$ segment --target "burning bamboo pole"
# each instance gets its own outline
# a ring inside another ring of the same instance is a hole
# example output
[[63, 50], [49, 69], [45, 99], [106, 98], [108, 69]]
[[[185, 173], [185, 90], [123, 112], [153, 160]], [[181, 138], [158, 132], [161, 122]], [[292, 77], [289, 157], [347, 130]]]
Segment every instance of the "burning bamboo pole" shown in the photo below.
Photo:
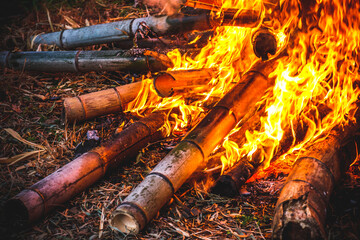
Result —
[[[257, 170], [263, 162], [262, 148], [258, 148], [252, 155], [250, 160], [247, 156], [243, 157], [233, 166], [227, 170], [224, 174], [219, 177], [211, 189], [213, 193], [225, 196], [232, 197], [239, 194], [242, 187], [245, 183]], [[284, 132], [283, 137], [274, 153], [274, 157], [271, 161], [276, 159], [287, 152], [292, 145], [303, 141], [306, 134], [305, 134], [309, 126], [306, 122], [304, 122], [299, 119], [294, 119], [291, 125], [284, 126]], [[260, 128], [260, 119], [264, 114], [264, 108], [263, 108], [255, 114], [250, 120], [246, 122], [236, 135], [242, 138], [234, 140], [240, 146], [245, 143], [244, 135], [247, 130], [251, 131]], [[324, 105], [318, 105], [319, 116], [322, 120], [329, 112], [329, 108]]]
[[[273, 230], [273, 239], [326, 239], [325, 222], [327, 206], [335, 184], [338, 182], [341, 176], [358, 154], [356, 144], [351, 140], [359, 128], [356, 124], [351, 124], [343, 129], [340, 127], [332, 131], [323, 139], [311, 145], [303, 156], [298, 158], [291, 171], [277, 201], [272, 228]], [[350, 141], [352, 141], [348, 144], [343, 144]]]
[[[234, 196], [239, 195], [240, 190], [243, 185], [253, 174], [257, 168], [260, 164], [259, 161], [250, 161], [245, 157], [243, 157], [223, 174], [216, 181], [210, 190], [213, 193], [223, 196], [233, 197]], [[235, 138], [240, 137], [240, 139], [230, 139], [236, 142], [240, 147], [245, 141], [244, 137], [246, 131], [255, 129], [260, 127], [260, 117], [264, 114], [264, 110], [263, 106], [261, 109], [257, 109], [255, 114], [253, 115], [247, 120], [236, 134]], [[257, 160], [256, 156], [254, 156], [253, 159]]]
[[135, 157], [139, 150], [144, 147], [150, 142], [156, 141], [160, 139], [164, 136], [164, 132], [162, 128], [166, 119], [166, 114], [162, 112], [154, 112], [148, 116], [134, 123], [115, 136], [113, 139], [108, 141], [75, 159], [29, 188], [21, 192], [7, 202], [4, 210], [9, 219], [10, 228], [22, 227], [30, 225], [44, 216], [54, 208], [61, 205], [94, 183], [101, 178], [111, 169], [113, 169], [131, 157]]
[[209, 13], [192, 16], [177, 15], [156, 17], [152, 16], [143, 18], [132, 19], [96, 25], [75, 29], [64, 30], [57, 32], [37, 35], [32, 38], [33, 45], [36, 46], [40, 44], [55, 45], [61, 48], [68, 49], [84, 46], [107, 43], [131, 39], [135, 37], [138, 31], [150, 29], [158, 35], [162, 35], [195, 30], [207, 30], [222, 25], [222, 26], [231, 25], [246, 27], [253, 27], [259, 24], [260, 18], [259, 12], [252, 10], [242, 10], [237, 14], [238, 10], [229, 9], [221, 14], [219, 18], [213, 18]]
[[[211, 192], [224, 196], [232, 197], [238, 195], [239, 195], [241, 188], [245, 183], [256, 171], [261, 165], [263, 161], [262, 149], [258, 148], [251, 156], [251, 160], [246, 156], [242, 157], [236, 164], [227, 170], [224, 174], [219, 177], [211, 189]], [[279, 146], [274, 154], [275, 156], [273, 159], [287, 152], [291, 146], [294, 140], [293, 132], [293, 128], [301, 133], [306, 128], [306, 124], [293, 123], [293, 127], [287, 126], [284, 131], [284, 137], [280, 140]], [[264, 111], [260, 111], [251, 118], [249, 122], [254, 122], [254, 123], [241, 129], [238, 134], [240, 136], [244, 136], [246, 130], [252, 130], [260, 126], [260, 118]], [[243, 138], [237, 143], [240, 147], [244, 142], [245, 144], [245, 139]], [[295, 136], [299, 138], [295, 138], [297, 142], [305, 136]]]
[[[64, 112], [66, 121], [70, 123], [82, 121], [106, 114], [123, 111], [129, 103], [135, 99], [140, 91], [144, 87], [145, 81], [141, 81], [120, 86], [114, 88], [86, 94], [77, 97], [65, 98], [64, 101]], [[160, 97], [169, 97], [175, 94], [179, 94], [184, 91], [197, 86], [206, 86], [215, 75], [214, 69], [205, 69], [182, 70], [162, 72], [154, 79], [153, 84], [154, 88]]]
[[[215, 10], [220, 10], [222, 6], [223, 2], [220, 0], [187, 0], [184, 4], [185, 6], [189, 6], [189, 7], [202, 9]], [[264, 0], [262, 1], [266, 9], [272, 9], [279, 5], [279, 0]]]
[[273, 71], [277, 61], [274, 59], [268, 62], [259, 62], [248, 72], [243, 77], [243, 81], [239, 83], [229, 92], [224, 97], [207, 115], [194, 129], [190, 131], [184, 139], [174, 148], [128, 196], [120, 206], [114, 212], [111, 221], [111, 225], [120, 231], [127, 233], [138, 233], [152, 219], [161, 208], [190, 176], [198, 168], [206, 162], [206, 158], [223, 139], [236, 125], [246, 114], [248, 109], [256, 104], [271, 83], [271, 81], [266, 76]]
[[31, 51], [27, 52], [0, 52], [0, 68], [9, 68], [19, 70], [50, 72], [77, 72], [100, 71], [129, 71], [136, 72], [157, 71], [166, 70], [167, 66], [161, 61], [151, 56], [145, 56], [141, 50], [135, 53], [131, 51], [107, 50], [102, 51], [60, 51], [54, 52], [52, 51], [36, 52]]

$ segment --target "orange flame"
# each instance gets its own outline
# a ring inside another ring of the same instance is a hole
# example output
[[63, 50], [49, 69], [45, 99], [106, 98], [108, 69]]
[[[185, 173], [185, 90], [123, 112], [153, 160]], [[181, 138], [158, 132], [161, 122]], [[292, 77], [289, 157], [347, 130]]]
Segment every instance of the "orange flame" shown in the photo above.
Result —
[[[240, 146], [227, 137], [223, 144], [226, 151], [221, 158], [223, 168], [231, 166], [245, 156], [250, 162], [254, 153], [260, 151], [260, 157], [266, 167], [278, 151], [285, 134], [291, 134], [293, 138], [292, 144], [288, 149], [287, 153], [297, 151], [308, 142], [317, 140], [323, 137], [335, 126], [344, 125], [349, 121], [355, 121], [351, 113], [358, 106], [354, 104], [357, 100], [360, 92], [354, 83], [359, 80], [359, 64], [360, 22], [359, 17], [360, 2], [352, 0], [325, 0], [309, 1], [283, 0], [279, 1], [273, 0], [259, 1], [232, 0], [213, 1], [190, 1], [191, 2], [202, 2], [208, 6], [216, 6], [222, 8], [254, 9], [262, 12], [262, 26], [268, 28], [276, 37], [279, 51], [286, 50], [289, 57], [281, 59], [276, 69], [270, 76], [276, 78], [275, 84], [262, 101], [265, 106], [267, 116], [261, 117], [261, 126], [259, 130], [250, 130], [245, 133], [246, 143]], [[179, 108], [178, 114], [170, 114], [176, 121], [173, 131], [183, 131], [190, 123], [189, 118], [196, 122], [205, 110], [204, 106], [214, 99], [219, 99], [232, 87], [234, 82], [240, 81], [240, 77], [252, 64], [257, 58], [253, 52], [251, 44], [251, 36], [257, 29], [234, 27], [218, 27], [213, 37], [195, 58], [182, 54], [177, 50], [170, 52], [168, 56], [174, 64], [174, 68], [168, 70], [211, 68], [216, 68], [219, 74], [208, 83], [213, 87], [207, 92], [196, 93], [198, 101], [190, 101], [183, 96], [164, 98], [159, 98], [152, 86], [150, 79], [144, 81], [144, 88], [135, 101], [130, 104], [128, 110], [139, 114], [146, 109], [154, 110]], [[305, 126], [300, 138], [296, 131], [296, 125]], [[326, 111], [320, 108], [326, 105]], [[235, 129], [231, 134], [237, 134]]]

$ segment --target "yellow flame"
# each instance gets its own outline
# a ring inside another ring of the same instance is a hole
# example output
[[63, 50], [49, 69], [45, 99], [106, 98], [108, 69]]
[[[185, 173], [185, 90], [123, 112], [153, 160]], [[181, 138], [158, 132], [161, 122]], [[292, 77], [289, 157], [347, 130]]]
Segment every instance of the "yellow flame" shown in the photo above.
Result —
[[[227, 152], [220, 158], [224, 168], [231, 166], [237, 161], [245, 156], [250, 162], [255, 155], [268, 166], [275, 154], [297, 151], [309, 141], [315, 141], [323, 137], [335, 126], [344, 125], [349, 121], [356, 121], [351, 114], [356, 107], [355, 103], [360, 93], [355, 83], [359, 78], [359, 63], [360, 23], [359, 16], [360, 2], [353, 0], [326, 0], [308, 1], [286, 0], [249, 1], [241, 0], [228, 0], [216, 1], [204, 0], [188, 2], [202, 2], [207, 6], [221, 6], [220, 8], [256, 9], [262, 12], [262, 26], [268, 28], [276, 36], [278, 49], [286, 50], [288, 57], [281, 59], [276, 69], [270, 76], [275, 78], [275, 84], [263, 99], [266, 115], [260, 118], [261, 126], [256, 130], [249, 129], [245, 134], [246, 142], [239, 147], [228, 135], [223, 144]], [[140, 114], [146, 109], [160, 110], [178, 108], [178, 111], [169, 115], [176, 121], [173, 131], [178, 132], [188, 127], [191, 122], [197, 121], [205, 110], [204, 106], [213, 99], [220, 99], [232, 87], [234, 82], [240, 81], [240, 77], [251, 65], [257, 59], [252, 50], [251, 37], [256, 29], [236, 27], [218, 27], [209, 42], [197, 56], [182, 55], [178, 49], [167, 54], [174, 64], [173, 68], [168, 70], [215, 68], [219, 74], [208, 83], [212, 86], [208, 92], [195, 93], [197, 100], [192, 101], [182, 96], [175, 96], [167, 98], [159, 98], [153, 88], [151, 79], [145, 80], [143, 89], [136, 100], [131, 103], [127, 110]], [[288, 137], [292, 138], [290, 145], [284, 147], [282, 141]], [[237, 134], [235, 129], [231, 134]]]
[[[267, 166], [276, 152], [285, 132], [293, 134], [293, 145], [290, 152], [298, 150], [306, 143], [325, 136], [333, 127], [345, 124], [349, 121], [355, 121], [354, 117], [349, 114], [357, 107], [354, 103], [358, 100], [359, 90], [354, 83], [359, 80], [359, 41], [360, 31], [359, 27], [360, 23], [358, 16], [359, 3], [355, 1], [319, 1], [308, 9], [311, 15], [297, 19], [298, 25], [286, 24], [296, 30], [292, 40], [294, 46], [288, 46], [288, 55], [287, 61], [282, 61], [271, 75], [276, 77], [276, 83], [266, 101], [266, 107], [267, 117], [261, 119], [261, 127], [259, 131], [246, 132], [247, 142], [241, 147], [240, 152], [245, 152], [250, 156], [256, 148], [263, 152], [262, 156]], [[296, 139], [296, 131], [293, 127], [294, 122], [305, 125], [306, 131], [302, 139]], [[326, 106], [327, 111], [321, 110], [318, 106]], [[284, 0], [284, 5], [296, 5]], [[294, 21], [293, 15], [289, 20]], [[313, 16], [319, 16], [318, 20]], [[292, 131], [284, 131], [288, 128]]]

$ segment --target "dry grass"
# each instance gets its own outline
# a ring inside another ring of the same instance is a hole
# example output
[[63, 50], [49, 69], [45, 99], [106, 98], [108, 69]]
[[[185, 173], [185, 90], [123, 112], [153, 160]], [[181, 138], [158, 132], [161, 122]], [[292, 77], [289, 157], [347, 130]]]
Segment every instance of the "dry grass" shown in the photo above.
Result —
[[[207, 193], [208, 183], [212, 181], [212, 177], [201, 172], [184, 185], [151, 223], [138, 236], [126, 236], [111, 229], [108, 222], [111, 213], [152, 168], [166, 155], [170, 148], [176, 144], [179, 138], [171, 138], [149, 146], [141, 152], [137, 159], [133, 159], [134, 163], [123, 166], [110, 173], [103, 179], [56, 210], [30, 228], [10, 236], [19, 239], [186, 239], [271, 239], [271, 221], [276, 199], [282, 180], [273, 176], [247, 184], [246, 188], [249, 194], [231, 198], [224, 198]], [[125, 84], [131, 81], [136, 75], [118, 72], [87, 73], [81, 74], [58, 73], [54, 74], [21, 72], [7, 69], [1, 70], [0, 83], [0, 135], [1, 157], [5, 158], [36, 150], [36, 148], [15, 139], [3, 129], [10, 128], [17, 132], [24, 139], [43, 146], [45, 151], [19, 161], [12, 165], [6, 164], [0, 165], [0, 207], [10, 198], [74, 159], [74, 148], [85, 139], [87, 130], [99, 130], [100, 139], [104, 140], [110, 137], [121, 123], [129, 123], [134, 117], [128, 114], [119, 113], [101, 117], [78, 125], [65, 126], [61, 120], [62, 98]], [[7, 25], [3, 26], [1, 37], [2, 45], [0, 50], [29, 50], [29, 37], [40, 32], [50, 32], [52, 27], [56, 32], [64, 26], [75, 27], [146, 15], [147, 9], [121, 5], [118, 1], [82, 1], [75, 8], [67, 5], [41, 6], [38, 10], [23, 16], [12, 18]], [[355, 201], [353, 196], [359, 196], [359, 165], [355, 164], [345, 180], [346, 186], [339, 189], [340, 195], [335, 194], [330, 217], [330, 239], [340, 239], [345, 236], [349, 239], [359, 239], [359, 202], [349, 208], [354, 213], [350, 214], [346, 210], [337, 212], [336, 197], [344, 196], [343, 191], [350, 193], [348, 200]], [[111, 48], [113, 46], [94, 46], [87, 49]]]

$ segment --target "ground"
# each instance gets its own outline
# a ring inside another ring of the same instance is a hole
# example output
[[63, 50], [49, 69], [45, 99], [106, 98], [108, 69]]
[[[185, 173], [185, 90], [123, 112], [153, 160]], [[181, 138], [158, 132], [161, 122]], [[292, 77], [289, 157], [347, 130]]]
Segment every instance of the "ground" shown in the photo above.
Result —
[[[172, 200], [163, 208], [152, 222], [138, 235], [124, 235], [112, 229], [109, 225], [110, 214], [129, 193], [170, 150], [180, 140], [179, 135], [148, 146], [140, 152], [136, 159], [130, 159], [128, 163], [109, 173], [101, 180], [30, 227], [11, 234], [1, 226], [1, 231], [6, 232], [7, 239], [181, 239], [270, 239], [272, 216], [279, 191], [285, 179], [284, 174], [274, 175], [248, 183], [240, 196], [231, 198], [220, 197], [207, 192], [208, 187], [216, 173], [210, 176], [200, 170], [177, 192]], [[0, 84], [0, 155], [2, 159], [39, 149], [14, 138], [5, 129], [11, 129], [16, 132], [24, 139], [43, 146], [47, 150], [15, 162], [0, 165], [0, 208], [10, 198], [74, 159], [76, 147], [85, 142], [87, 130], [97, 130], [101, 141], [107, 141], [122, 123], [127, 126], [137, 119], [133, 115], [121, 113], [104, 116], [75, 125], [65, 125], [61, 118], [63, 98], [130, 83], [140, 75], [122, 72], [58, 73], [38, 73], [1, 69]], [[107, 22], [117, 19], [142, 16], [158, 10], [136, 5], [131, 1], [68, 1], [34, 1], [30, 3], [23, 1], [14, 1], [12, 10], [3, 15], [0, 38], [1, 44], [1, 51], [30, 50], [29, 37], [40, 32], [50, 32], [52, 27], [58, 31], [64, 24], [74, 27], [84, 26], [87, 22], [94, 24]], [[356, 162], [344, 177], [332, 196], [328, 213], [328, 227], [329, 239], [360, 239], [360, 220], [359, 207], [360, 191], [359, 162]], [[101, 46], [88, 47], [88, 49], [113, 48], [112, 44]], [[1, 215], [3, 221], [8, 216]]]

